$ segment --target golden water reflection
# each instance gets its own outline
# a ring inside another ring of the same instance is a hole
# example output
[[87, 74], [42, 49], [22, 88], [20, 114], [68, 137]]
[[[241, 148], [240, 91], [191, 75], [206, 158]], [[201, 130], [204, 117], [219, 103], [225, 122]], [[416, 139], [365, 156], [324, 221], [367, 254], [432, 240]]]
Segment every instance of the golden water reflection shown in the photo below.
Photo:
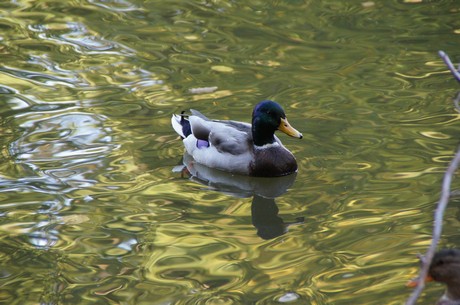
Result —
[[[440, 47], [455, 57], [457, 37], [451, 27], [458, 19], [453, 1], [407, 3], [403, 1], [367, 4], [339, 1], [193, 1], [189, 2], [153, 1], [20, 1], [2, 1], [0, 49], [2, 63], [0, 70], [0, 285], [0, 302], [12, 304], [400, 304], [409, 293], [403, 285], [417, 270], [416, 252], [423, 252], [430, 239], [433, 207], [438, 198], [442, 174], [457, 147], [458, 115], [450, 104], [457, 88], [432, 46]], [[304, 131], [305, 141], [282, 140], [298, 159], [298, 175], [262, 183], [231, 177], [207, 178], [207, 171], [172, 172], [184, 150], [170, 126], [170, 114], [193, 107], [213, 117], [249, 121], [253, 104], [268, 97], [281, 103], [295, 126]], [[458, 198], [453, 198], [446, 217], [442, 246], [458, 245]], [[422, 302], [433, 303], [441, 293], [441, 286], [429, 286]]]

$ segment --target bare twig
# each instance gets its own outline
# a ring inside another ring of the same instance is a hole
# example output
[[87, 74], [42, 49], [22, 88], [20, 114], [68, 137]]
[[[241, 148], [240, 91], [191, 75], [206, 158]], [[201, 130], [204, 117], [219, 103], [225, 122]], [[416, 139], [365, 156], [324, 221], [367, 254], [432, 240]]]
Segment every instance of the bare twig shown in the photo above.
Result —
[[[438, 53], [439, 55], [445, 63], [455, 78], [456, 80], [460, 82], [460, 66], [456, 69], [451, 61], [449, 57], [444, 51], [440, 50]], [[454, 100], [454, 104], [457, 111], [458, 112], [460, 112], [460, 92], [459, 92]]]
[[450, 195], [450, 188], [453, 177], [460, 163], [460, 147], [459, 147], [453, 159], [449, 165], [444, 175], [440, 199], [437, 206], [434, 217], [434, 226], [433, 230], [432, 241], [423, 259], [417, 287], [413, 292], [409, 299], [407, 300], [406, 305], [414, 305], [421, 293], [425, 285], [425, 279], [428, 274], [429, 265], [433, 257], [442, 232], [442, 225], [444, 213], [448, 203]]
[[[426, 253], [423, 257], [420, 257], [421, 267], [420, 273], [418, 279], [418, 283], [416, 288], [406, 302], [406, 305], [414, 305], [421, 293], [425, 285], [425, 278], [427, 277], [430, 264], [436, 250], [437, 245], [441, 237], [442, 229], [443, 216], [449, 200], [451, 193], [450, 189], [453, 176], [459, 165], [460, 161], [460, 145], [455, 155], [448, 167], [444, 175], [441, 192], [441, 195], [436, 209], [434, 215], [434, 226], [432, 236], [432, 241]], [[455, 68], [447, 54], [443, 51], [439, 51], [438, 53], [449, 69], [457, 81], [460, 81], [460, 64], [458, 69]], [[457, 111], [460, 112], [460, 91], [454, 100], [454, 104]]]
[[441, 57], [451, 72], [455, 78], [456, 80], [460, 82], [460, 71], [459, 73], [460, 68], [459, 66], [459, 70], [456, 69], [451, 61], [449, 57], [444, 51], [440, 50], [441, 51], [438, 51], [439, 56]]

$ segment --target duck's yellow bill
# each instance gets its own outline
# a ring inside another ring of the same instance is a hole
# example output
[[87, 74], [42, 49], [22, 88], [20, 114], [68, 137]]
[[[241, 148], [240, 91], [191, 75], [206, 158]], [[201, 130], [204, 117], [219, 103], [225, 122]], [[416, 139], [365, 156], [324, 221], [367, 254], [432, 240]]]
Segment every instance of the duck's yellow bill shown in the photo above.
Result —
[[278, 125], [278, 130], [279, 130], [288, 135], [296, 138], [302, 139], [303, 135], [298, 131], [292, 127], [289, 123], [286, 118], [281, 118], [281, 121], [279, 127]]
[[[419, 278], [416, 278], [411, 280], [406, 283], [406, 287], [413, 288], [417, 287], [419, 280]], [[433, 278], [429, 275], [425, 278], [425, 282], [429, 282], [433, 281]]]

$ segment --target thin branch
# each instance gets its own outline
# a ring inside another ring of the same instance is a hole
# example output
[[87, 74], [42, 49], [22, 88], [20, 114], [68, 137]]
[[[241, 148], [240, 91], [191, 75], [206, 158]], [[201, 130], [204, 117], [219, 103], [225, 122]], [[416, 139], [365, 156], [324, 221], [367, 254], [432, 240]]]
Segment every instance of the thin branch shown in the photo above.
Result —
[[445, 210], [449, 201], [451, 182], [460, 162], [460, 147], [459, 147], [453, 159], [449, 165], [444, 175], [442, 186], [440, 199], [437, 206], [434, 217], [434, 226], [431, 244], [426, 253], [423, 260], [417, 286], [408, 300], [407, 299], [406, 305], [414, 305], [421, 293], [425, 285], [425, 279], [428, 274], [429, 265], [433, 257], [442, 232], [442, 223]]
[[455, 78], [456, 80], [460, 82], [460, 71], [459, 73], [460, 67], [459, 65], [459, 69], [458, 71], [454, 66], [449, 57], [444, 51], [440, 50], [441, 51], [438, 51], [439, 56], [440, 56], [447, 66]]
[[[451, 61], [449, 57], [444, 51], [440, 50], [438, 53], [439, 55], [445, 63], [455, 78], [456, 80], [460, 82], [460, 63], [458, 68], [456, 69]], [[460, 112], [460, 92], [459, 92], [454, 100], [454, 104], [457, 111], [458, 112]]]
[[[451, 193], [450, 189], [453, 176], [459, 165], [460, 161], [460, 145], [455, 155], [448, 167], [444, 175], [441, 192], [441, 195], [436, 209], [434, 215], [434, 226], [432, 236], [432, 241], [426, 253], [423, 257], [420, 257], [421, 267], [417, 286], [405, 304], [408, 305], [414, 305], [423, 290], [425, 283], [425, 278], [427, 277], [430, 264], [435, 252], [442, 233], [442, 225], [444, 213], [449, 201]], [[455, 68], [446, 52], [440, 50], [438, 53], [449, 69], [457, 81], [460, 81], [460, 64], [458, 69]], [[457, 111], [460, 112], [460, 91], [454, 100], [454, 104]]]

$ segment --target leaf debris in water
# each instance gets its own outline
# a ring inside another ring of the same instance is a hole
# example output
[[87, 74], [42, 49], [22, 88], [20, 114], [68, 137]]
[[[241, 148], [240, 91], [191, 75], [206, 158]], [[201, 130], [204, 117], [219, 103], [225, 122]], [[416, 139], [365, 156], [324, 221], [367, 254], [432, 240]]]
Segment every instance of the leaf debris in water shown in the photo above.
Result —
[[190, 93], [195, 94], [211, 93], [217, 90], [219, 88], [216, 86], [212, 86], [214, 87], [206, 87], [194, 88], [190, 88], [189, 91]]

